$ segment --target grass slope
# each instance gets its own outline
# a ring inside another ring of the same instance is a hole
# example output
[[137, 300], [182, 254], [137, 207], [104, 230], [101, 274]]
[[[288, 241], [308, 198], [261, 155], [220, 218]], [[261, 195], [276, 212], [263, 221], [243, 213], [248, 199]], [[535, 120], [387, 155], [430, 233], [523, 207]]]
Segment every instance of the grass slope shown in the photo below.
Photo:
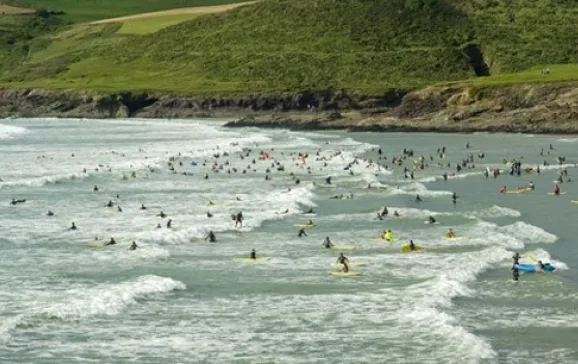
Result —
[[170, 9], [190, 7], [220, 5], [238, 2], [242, 2], [244, 0], [9, 0], [8, 3], [37, 9], [49, 9], [62, 11], [66, 13], [67, 18], [75, 22], [85, 22], [142, 13], [146, 13]]
[[[379, 0], [264, 0], [222, 14], [206, 15], [142, 36], [129, 35], [117, 24], [90, 26], [54, 37], [35, 40], [23, 65], [4, 71], [3, 80], [13, 85], [61, 88], [86, 88], [108, 90], [151, 90], [216, 94], [293, 91], [307, 89], [345, 88], [370, 93], [381, 92], [390, 88], [415, 88], [427, 85], [474, 78], [478, 74], [491, 73], [493, 77], [475, 78], [478, 84], [494, 84], [530, 81], [578, 79], [576, 66], [551, 67], [552, 73], [545, 77], [532, 67], [548, 64], [568, 64], [574, 61], [577, 35], [578, 8], [569, 0]], [[131, 33], [144, 33], [148, 26], [137, 27]]]
[[146, 17], [126, 20], [122, 21], [122, 25], [117, 34], [146, 34], [153, 33], [169, 26], [173, 25], [196, 18], [199, 14], [184, 13], [186, 14], [161, 15], [163, 16]]

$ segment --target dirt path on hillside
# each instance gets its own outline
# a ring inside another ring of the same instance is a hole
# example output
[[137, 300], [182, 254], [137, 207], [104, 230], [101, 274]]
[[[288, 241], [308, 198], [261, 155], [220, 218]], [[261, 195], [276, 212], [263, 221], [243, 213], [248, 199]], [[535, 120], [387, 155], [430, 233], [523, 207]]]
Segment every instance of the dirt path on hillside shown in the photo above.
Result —
[[36, 12], [35, 11], [34, 9], [33, 9], [18, 7], [7, 5], [0, 3], [0, 14], [5, 15], [23, 14]]
[[174, 9], [163, 11], [148, 13], [144, 13], [114, 18], [104, 19], [95, 21], [88, 24], [102, 24], [114, 22], [122, 22], [128, 20], [151, 17], [171, 15], [188, 14], [201, 14], [218, 13], [227, 11], [234, 8], [254, 3], [256, 1], [248, 1], [250, 2], [237, 3], [224, 5], [214, 6], [210, 6], [194, 7]]

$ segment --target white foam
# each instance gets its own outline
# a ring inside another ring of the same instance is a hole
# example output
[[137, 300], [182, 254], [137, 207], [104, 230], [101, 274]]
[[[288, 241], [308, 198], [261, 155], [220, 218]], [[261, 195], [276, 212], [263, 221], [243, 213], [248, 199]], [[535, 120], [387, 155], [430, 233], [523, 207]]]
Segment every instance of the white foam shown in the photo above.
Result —
[[19, 135], [24, 134], [29, 132], [29, 130], [25, 128], [16, 126], [1, 124], [0, 125], [0, 140], [11, 139]]
[[505, 235], [514, 237], [522, 240], [526, 242], [535, 244], [540, 243], [553, 243], [559, 238], [555, 235], [550, 233], [539, 227], [526, 223], [522, 221], [518, 221], [510, 225], [503, 226], [498, 228], [498, 231]]
[[482, 218], [487, 218], [494, 219], [504, 217], [519, 217], [523, 214], [517, 210], [499, 206], [498, 205], [494, 205], [489, 208], [477, 211], [471, 212], [464, 214], [469, 217]]
[[65, 297], [62, 297], [62, 301], [39, 311], [41, 313], [50, 317], [66, 320], [76, 320], [94, 316], [107, 315], [116, 315], [120, 313], [129, 306], [137, 304], [137, 299], [145, 298], [151, 295], [167, 293], [176, 290], [183, 290], [187, 287], [181, 282], [168, 278], [150, 275], [140, 277], [135, 280], [114, 284], [103, 284], [93, 288], [77, 289], [72, 289], [67, 291]]

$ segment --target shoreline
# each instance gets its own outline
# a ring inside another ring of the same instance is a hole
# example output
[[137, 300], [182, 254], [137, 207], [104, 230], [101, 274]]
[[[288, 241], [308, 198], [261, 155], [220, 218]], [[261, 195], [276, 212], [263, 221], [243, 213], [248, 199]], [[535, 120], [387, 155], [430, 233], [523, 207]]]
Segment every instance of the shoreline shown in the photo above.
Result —
[[103, 119], [120, 118], [186, 119], [195, 118], [232, 118], [236, 119], [225, 124], [226, 127], [284, 128], [294, 130], [344, 130], [352, 132], [431, 132], [452, 133], [493, 132], [547, 134], [578, 134], [578, 82], [528, 84], [487, 87], [458, 86], [431, 87], [415, 91], [391, 90], [380, 95], [367, 95], [340, 90], [305, 91], [301, 92], [217, 97], [207, 97], [166, 93], [112, 93], [93, 91], [31, 89], [0, 89], [0, 118], [26, 117], [47, 117]]

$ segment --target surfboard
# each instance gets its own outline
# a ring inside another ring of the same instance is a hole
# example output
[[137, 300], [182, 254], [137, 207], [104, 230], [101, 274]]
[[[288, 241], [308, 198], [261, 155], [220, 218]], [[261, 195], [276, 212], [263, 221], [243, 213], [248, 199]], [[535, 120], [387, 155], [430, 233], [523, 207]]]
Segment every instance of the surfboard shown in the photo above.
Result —
[[332, 245], [330, 249], [339, 250], [353, 250], [357, 248], [355, 245]]
[[270, 257], [257, 257], [256, 259], [248, 258], [250, 257], [245, 257], [243, 258], [238, 258], [237, 261], [247, 263], [262, 263], [270, 261]]
[[573, 201], [569, 201], [572, 203], [578, 204], [578, 200], [571, 200]]
[[513, 266], [519, 270], [527, 272], [536, 272], [536, 265], [532, 264], [516, 264]]
[[446, 240], [450, 241], [453, 240], [469, 240], [469, 237], [465, 236], [458, 236], [454, 237], [446, 237]]
[[350, 272], [334, 271], [330, 271], [329, 274], [335, 276], [345, 277], [349, 277], [360, 276], [361, 274], [360, 272], [348, 271]]
[[525, 193], [531, 191], [531, 188], [522, 188], [522, 189], [507, 191], [506, 191], [503, 193], [510, 194], [518, 194]]
[[[564, 195], [568, 192], [561, 192], [557, 195]], [[546, 194], [550, 195], [555, 195], [555, 193], [553, 192], [550, 192]]]
[[314, 227], [317, 225], [315, 224], [311, 225], [307, 224], [294, 224], [295, 227]]
[[[412, 252], [409, 247], [409, 244], [408, 244], [401, 246], [401, 252]], [[423, 251], [423, 247], [419, 246], [420, 245], [415, 245], [415, 250], [412, 251], [419, 252]]]
[[432, 223], [428, 220], [423, 222], [425, 223], [423, 224], [441, 224], [437, 221], [433, 223]]
[[[358, 262], [351, 262], [347, 264], [349, 265], [347, 266], [352, 267], [362, 267], [366, 265], [366, 263]], [[341, 267], [343, 265], [339, 263], [333, 263], [332, 266], [337, 266]]]

